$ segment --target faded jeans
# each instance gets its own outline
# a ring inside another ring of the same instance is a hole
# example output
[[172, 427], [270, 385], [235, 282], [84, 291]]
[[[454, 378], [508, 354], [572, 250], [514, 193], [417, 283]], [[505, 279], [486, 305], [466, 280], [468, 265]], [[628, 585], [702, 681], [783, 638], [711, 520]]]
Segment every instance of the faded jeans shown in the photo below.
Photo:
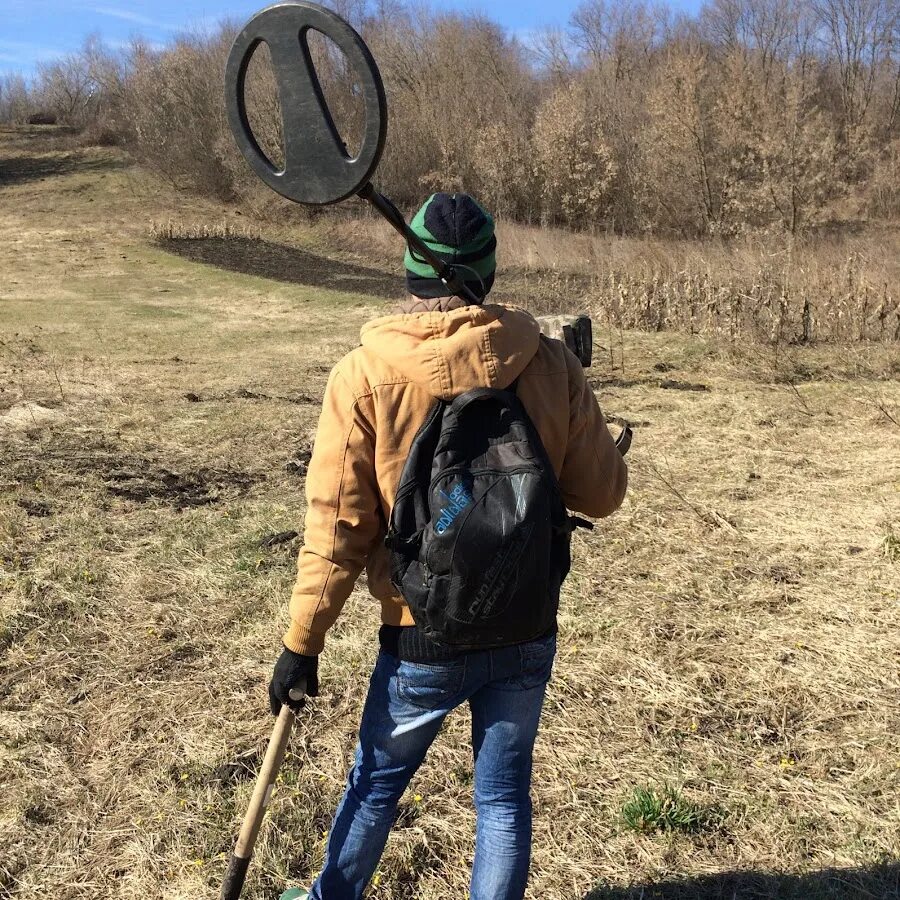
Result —
[[471, 653], [453, 663], [425, 664], [403, 662], [382, 651], [373, 672], [363, 714], [355, 761], [328, 839], [324, 867], [311, 892], [311, 900], [359, 900], [378, 865], [404, 791], [424, 759], [447, 714], [467, 700], [471, 709], [477, 822], [475, 860], [471, 877], [470, 900], [521, 900], [525, 892], [530, 861], [532, 821], [530, 790], [533, 748], [556, 647], [555, 636], [512, 647]]

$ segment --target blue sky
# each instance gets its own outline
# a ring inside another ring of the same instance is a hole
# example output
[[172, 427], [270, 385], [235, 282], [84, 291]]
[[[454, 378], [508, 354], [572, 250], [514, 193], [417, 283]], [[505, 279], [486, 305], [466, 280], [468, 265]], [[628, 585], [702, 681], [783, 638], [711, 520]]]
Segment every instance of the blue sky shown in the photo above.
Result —
[[[135, 0], [100, 0], [84, 2], [80, 0], [0, 0], [0, 72], [21, 71], [29, 75], [38, 62], [48, 60], [79, 47], [87, 34], [98, 33], [112, 46], [124, 45], [132, 36], [139, 34], [154, 43], [165, 44], [177, 31], [192, 27], [203, 27], [225, 17], [243, 20], [270, 0]], [[503, 0], [436, 0], [433, 4], [438, 9], [475, 10], [486, 13], [511, 29], [524, 33], [545, 25], [564, 24], [579, 0]], [[694, 0], [684, 0], [683, 6], [694, 6]]]

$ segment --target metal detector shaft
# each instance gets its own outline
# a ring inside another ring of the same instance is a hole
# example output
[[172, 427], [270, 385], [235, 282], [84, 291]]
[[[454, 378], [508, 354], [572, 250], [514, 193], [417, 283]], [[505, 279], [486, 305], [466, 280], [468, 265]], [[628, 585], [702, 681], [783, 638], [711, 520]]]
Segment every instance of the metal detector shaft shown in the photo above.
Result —
[[395, 206], [375, 189], [370, 181], [358, 192], [358, 196], [367, 202], [381, 214], [415, 251], [420, 256], [434, 269], [438, 276], [454, 295], [466, 300], [471, 304], [480, 304], [483, 300], [474, 294], [454, 268], [439, 257], [413, 232]]

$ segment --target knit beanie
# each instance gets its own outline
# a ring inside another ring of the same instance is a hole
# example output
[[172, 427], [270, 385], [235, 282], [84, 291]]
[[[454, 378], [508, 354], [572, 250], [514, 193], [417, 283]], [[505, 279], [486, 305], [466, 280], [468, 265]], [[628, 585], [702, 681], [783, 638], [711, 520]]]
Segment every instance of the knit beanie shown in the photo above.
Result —
[[[496, 264], [496, 242], [494, 220], [473, 198], [466, 194], [436, 193], [429, 198], [413, 219], [410, 228], [434, 253], [450, 265], [455, 266], [469, 289], [478, 297], [483, 300], [494, 283]], [[432, 267], [408, 247], [405, 258], [408, 291], [418, 297], [428, 299], [446, 297], [452, 295]]]

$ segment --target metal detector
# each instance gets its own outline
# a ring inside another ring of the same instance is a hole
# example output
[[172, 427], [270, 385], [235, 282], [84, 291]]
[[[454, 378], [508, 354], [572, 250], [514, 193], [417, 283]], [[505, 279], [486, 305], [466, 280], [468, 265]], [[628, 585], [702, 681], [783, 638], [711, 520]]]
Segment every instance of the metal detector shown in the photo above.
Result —
[[[371, 204], [405, 240], [413, 255], [430, 264], [451, 293], [474, 305], [480, 302], [458, 271], [437, 255], [414, 234], [395, 205], [375, 189], [371, 181], [381, 159], [387, 135], [387, 100], [379, 69], [367, 45], [353, 27], [334, 12], [308, 0], [286, 0], [260, 11], [245, 25], [233, 44], [226, 67], [225, 89], [228, 120], [239, 149], [257, 176], [273, 190], [296, 203], [311, 206], [334, 205], [355, 195]], [[330, 40], [342, 51], [356, 75], [355, 87], [364, 104], [365, 123], [361, 146], [356, 156], [351, 156], [332, 118], [309, 46], [309, 32], [317, 32]], [[282, 110], [285, 160], [283, 169], [276, 167], [261, 148], [251, 128], [246, 107], [246, 77], [252, 57], [263, 42], [269, 47]], [[562, 340], [587, 368], [592, 364], [593, 344], [591, 321], [587, 316], [568, 317], [546, 316], [538, 319], [544, 333]], [[629, 429], [620, 436], [619, 446], [624, 455], [631, 443]]]
[[[341, 17], [316, 3], [294, 0], [270, 6], [254, 16], [240, 32], [231, 50], [226, 69], [226, 104], [229, 124], [241, 152], [257, 176], [278, 193], [294, 202], [311, 206], [335, 204], [356, 195], [369, 203], [403, 236], [413, 253], [428, 262], [451, 292], [473, 304], [482, 302], [467, 286], [462, 276], [433, 252], [412, 232], [396, 205], [375, 190], [370, 181], [381, 159], [387, 134], [387, 105], [383, 82], [375, 60], [361, 36]], [[344, 53], [355, 74], [365, 110], [365, 125], [360, 151], [351, 158], [329, 111], [308, 44], [311, 30], [326, 36]], [[262, 42], [269, 46], [282, 109], [285, 150], [285, 167], [279, 170], [264, 153], [253, 133], [246, 110], [246, 76], [252, 56]]]

